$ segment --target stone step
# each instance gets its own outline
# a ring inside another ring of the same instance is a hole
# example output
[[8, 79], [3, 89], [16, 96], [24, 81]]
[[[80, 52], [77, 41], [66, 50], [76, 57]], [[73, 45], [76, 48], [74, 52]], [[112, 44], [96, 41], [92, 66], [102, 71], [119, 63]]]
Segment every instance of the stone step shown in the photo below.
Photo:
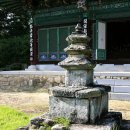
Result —
[[130, 86], [112, 86], [111, 89], [112, 92], [117, 93], [130, 93]]
[[110, 77], [108, 76], [115, 77], [130, 77], [130, 72], [120, 72], [116, 71], [118, 72], [94, 72], [94, 76], [99, 77], [99, 76], [104, 77], [102, 76], [107, 76]]
[[115, 86], [130, 86], [130, 80], [115, 80]]
[[94, 83], [95, 82], [97, 84], [109, 85], [116, 86], [130, 86], [130, 80], [126, 80], [116, 79], [95, 79]]
[[113, 79], [96, 79], [94, 80], [95, 84], [98, 84], [107, 85], [114, 86], [115, 84], [115, 80]]
[[[89, 126], [74, 124], [76, 125], [72, 125], [70, 130], [108, 130], [112, 128], [111, 126], [105, 127], [105, 126], [101, 128], [100, 126], [96, 126], [88, 125]], [[122, 124], [120, 130], [130, 130], [130, 121], [122, 121]]]
[[97, 72], [130, 72], [130, 64], [114, 65], [115, 64], [97, 64], [94, 70]]
[[130, 100], [130, 93], [116, 93], [110, 92], [109, 95], [109, 99], [116, 100]]
[[100, 121], [100, 123], [95, 125], [93, 124], [94, 125], [90, 124], [92, 125], [86, 124], [73, 124], [70, 126], [70, 130], [120, 130], [121, 123], [120, 125], [122, 118], [121, 119], [122, 115], [122, 114], [118, 112], [113, 112], [111, 113], [107, 113], [107, 115], [103, 117], [102, 118]]
[[[70, 130], [115, 130], [114, 126], [113, 128], [114, 124], [113, 126], [114, 122], [113, 124], [104, 126], [102, 125], [103, 126], [89, 125], [75, 124], [70, 127]], [[119, 130], [118, 128], [117, 130]]]

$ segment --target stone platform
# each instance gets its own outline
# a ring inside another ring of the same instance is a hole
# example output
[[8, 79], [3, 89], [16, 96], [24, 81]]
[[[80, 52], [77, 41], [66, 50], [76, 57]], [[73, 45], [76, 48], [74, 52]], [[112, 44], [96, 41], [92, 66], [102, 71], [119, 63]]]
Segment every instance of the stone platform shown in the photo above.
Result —
[[95, 124], [94, 125], [86, 124], [71, 124], [68, 129], [68, 126], [67, 128], [63, 125], [59, 124], [56, 124], [54, 120], [49, 118], [48, 115], [49, 114], [42, 115], [42, 116], [31, 119], [29, 125], [27, 126], [21, 127], [16, 130], [46, 130], [46, 126], [50, 126], [51, 128], [51, 130], [69, 130], [67, 129], [71, 130], [129, 130], [130, 126], [128, 123], [124, 123], [124, 121], [121, 127], [121, 124], [122, 114], [118, 112], [110, 112], [108, 113], [104, 116], [102, 117], [100, 121], [99, 121]]
[[99, 122], [98, 120], [98, 124], [94, 125], [80, 124], [72, 124], [70, 128], [70, 130], [119, 130], [120, 128], [122, 118], [122, 114], [119, 112], [110, 112], [108, 113], [103, 117], [102, 118]]
[[61, 117], [63, 117], [69, 119], [72, 123], [87, 124], [85, 123], [94, 124], [101, 118], [101, 116], [108, 112], [108, 92], [110, 91], [110, 87], [108, 86], [98, 85], [96, 86], [92, 86], [87, 88], [83, 87], [80, 86], [80, 88], [62, 87], [55, 87], [51, 89], [52, 95], [51, 97], [50, 95], [49, 110], [50, 118]]
[[96, 125], [92, 125], [78, 124], [72, 124], [70, 128], [70, 130], [119, 130], [121, 127], [121, 122], [122, 116], [121, 118], [121, 113], [117, 112], [119, 113], [113, 112], [115, 113], [109, 113], [107, 114], [112, 116], [110, 117], [109, 115], [108, 118], [106, 114], [106, 116], [101, 123]]

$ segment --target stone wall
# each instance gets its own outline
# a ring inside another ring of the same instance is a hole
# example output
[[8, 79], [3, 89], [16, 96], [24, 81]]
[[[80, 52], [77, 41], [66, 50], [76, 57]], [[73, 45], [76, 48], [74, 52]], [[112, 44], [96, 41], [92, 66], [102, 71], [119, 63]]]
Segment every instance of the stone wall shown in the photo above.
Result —
[[130, 79], [130, 72], [95, 72], [94, 74], [94, 78], [97, 79], [119, 79], [123, 80]]
[[[55, 86], [60, 86], [64, 85], [65, 75], [65, 71], [1, 71], [0, 74], [0, 91], [3, 92], [8, 92], [33, 91], [41, 91], [47, 88]], [[94, 82], [97, 84], [110, 85], [111, 87], [111, 93], [109, 94], [109, 98], [111, 99], [130, 100], [130, 72], [95, 72], [94, 75]]]
[[52, 71], [53, 72], [37, 71], [4, 71], [0, 72], [0, 91], [7, 91], [11, 92], [22, 91], [33, 91], [42, 90], [42, 89], [51, 87], [56, 86], [63, 85], [64, 83], [64, 78], [65, 72], [63, 71], [56, 72]]

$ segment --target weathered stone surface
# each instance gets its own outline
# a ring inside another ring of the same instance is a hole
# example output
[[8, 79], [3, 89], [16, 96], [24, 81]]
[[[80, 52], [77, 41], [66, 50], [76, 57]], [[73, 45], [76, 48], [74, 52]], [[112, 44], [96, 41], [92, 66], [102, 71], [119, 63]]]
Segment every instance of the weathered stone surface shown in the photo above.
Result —
[[87, 125], [83, 124], [85, 125], [81, 124], [72, 124], [70, 128], [70, 130], [120, 130], [121, 120], [122, 119], [121, 116], [122, 116], [121, 113], [111, 112], [113, 113], [111, 113], [106, 114], [106, 116], [102, 118], [101, 122], [100, 120], [98, 120], [96, 125]]
[[87, 84], [89, 84], [93, 82], [93, 71], [91, 70], [85, 71], [87, 70], [76, 70], [78, 71], [73, 70], [69, 70], [66, 72], [65, 79], [65, 86], [68, 87], [66, 86], [79, 87], [83, 87], [81, 86], [87, 87]]
[[15, 130], [29, 130], [29, 126], [23, 126], [25, 127], [21, 127]]
[[45, 119], [41, 117], [38, 117], [31, 119], [30, 124], [38, 127], [39, 125], [40, 127], [40, 124], [44, 122]]
[[[76, 92], [76, 98], [86, 98], [97, 97], [101, 96], [102, 93], [100, 88], [90, 88], [86, 89], [79, 91]], [[104, 91], [106, 90], [101, 90]]]
[[[69, 129], [70, 130], [129, 130], [130, 127], [129, 122], [130, 121], [123, 121], [123, 124], [121, 121], [122, 119], [122, 114], [119, 112], [110, 112], [108, 113], [103, 116], [102, 116], [101, 120], [98, 120], [95, 125], [93, 124], [94, 125], [84, 124], [71, 124], [70, 128]], [[16, 130], [44, 130], [48, 129], [46, 128], [46, 124], [44, 127], [44, 124], [42, 124], [41, 122], [40, 126], [35, 125], [31, 125], [31, 124], [28, 126], [19, 128]], [[51, 128], [51, 130], [68, 130], [68, 128], [65, 127], [61, 124], [54, 124]], [[48, 117], [47, 117], [45, 118], [44, 119], [44, 123], [45, 123], [45, 120], [48, 120]], [[82, 114], [84, 113], [83, 111]], [[37, 119], [36, 117], [35, 119]], [[122, 125], [120, 124], [122, 123]]]
[[70, 127], [70, 130], [119, 130], [121, 129], [117, 128], [118, 126], [114, 121], [113, 123], [103, 126], [104, 125], [99, 126], [93, 125], [87, 125], [75, 124]]
[[79, 56], [73, 55], [75, 56], [69, 56], [68, 58], [58, 64], [61, 66], [61, 67], [72, 70], [80, 70], [78, 69], [83, 70], [90, 70], [95, 66], [90, 63], [92, 62], [88, 60], [84, 57], [86, 56], [80, 55], [81, 56], [77, 55]]
[[83, 99], [76, 99], [76, 104], [75, 108], [77, 112], [75, 123], [82, 123], [83, 124], [88, 123], [89, 119], [89, 115], [90, 111], [89, 106], [90, 108], [89, 104], [89, 100]]
[[101, 114], [101, 112], [106, 114], [108, 111], [108, 93], [104, 94], [103, 94], [101, 98], [101, 102], [100, 111]]
[[94, 124], [95, 123], [100, 119], [102, 115], [107, 113], [108, 111], [108, 94], [105, 94], [99, 97], [93, 98], [90, 100], [90, 123]]
[[[75, 44], [72, 44], [70, 45], [64, 49], [66, 52], [72, 55], [77, 54], [81, 54], [84, 53], [86, 54], [86, 52], [89, 56], [91, 52], [91, 49], [87, 46], [86, 46], [83, 44], [79, 45]], [[75, 50], [76, 50], [76, 51], [75, 52]], [[77, 53], [77, 52], [78, 52], [79, 53]]]
[[49, 113], [51, 118], [58, 117], [63, 117], [68, 119], [73, 123], [83, 123], [81, 124], [90, 123], [95, 124], [97, 120], [101, 118], [101, 114], [102, 115], [107, 112], [108, 112], [108, 94], [102, 94], [102, 95], [95, 97], [96, 98], [90, 96], [90, 97], [85, 98], [67, 97], [59, 97], [51, 96], [50, 98], [49, 109]]
[[39, 126], [35, 125], [31, 125], [29, 128], [29, 130], [34, 130], [39, 128]]
[[46, 119], [45, 118], [44, 123], [50, 126], [52, 126], [56, 123], [51, 119]]
[[55, 82], [60, 84], [62, 81], [61, 77], [54, 77], [54, 80]]
[[66, 127], [61, 124], [57, 124], [55, 125], [50, 129], [53, 130], [66, 130]]
[[75, 120], [75, 111], [76, 113], [75, 108], [75, 99], [73, 98], [68, 98], [58, 97], [50, 96], [49, 99], [50, 97], [49, 102], [49, 110], [50, 118], [58, 117], [62, 117], [72, 120], [72, 121]]
[[100, 104], [101, 106], [101, 96], [99, 97], [97, 97], [90, 100], [90, 123], [93, 124], [97, 122], [100, 118], [102, 111], [100, 110], [101, 108]]
[[6, 72], [2, 71], [4, 72], [0, 72], [0, 91], [8, 91], [12, 92], [19, 91], [35, 91], [41, 89], [39, 90], [46, 88], [54, 87], [55, 85], [60, 86], [58, 85], [63, 86], [64, 84], [65, 78], [64, 73], [62, 74], [58, 72], [53, 74], [53, 72], [41, 72], [41, 71], [33, 73], [29, 71], [30, 72], [24, 71], [12, 71], [14, 72], [10, 71]]
[[[75, 88], [71, 86], [67, 87], [57, 87], [59, 86], [51, 88], [50, 89], [51, 93], [52, 91], [53, 96], [60, 97], [70, 97], [83, 98], [83, 99], [85, 98], [98, 97], [102, 95], [107, 93], [110, 89], [110, 88], [109, 86], [97, 85], [97, 86], [96, 88], [96, 84], [95, 86], [88, 86], [88, 88], [83, 86], [75, 87]], [[102, 87], [99, 87], [100, 86]]]
[[39, 130], [45, 130], [46, 128], [44, 126], [40, 126]]
[[68, 87], [70, 88], [66, 87], [53, 87], [55, 88], [50, 88], [50, 91], [52, 91], [53, 96], [60, 97], [75, 97], [75, 92], [83, 89], [84, 88], [76, 88]]
[[91, 50], [89, 44], [89, 39], [90, 39], [82, 30], [81, 24], [79, 22], [75, 28], [75, 32], [70, 35], [66, 38], [67, 42], [71, 44], [66, 48], [65, 47], [65, 52], [67, 52], [68, 56], [65, 60], [61, 61], [58, 65], [59, 65], [64, 68], [68, 70], [67, 71], [65, 79], [65, 84], [66, 88], [68, 86], [77, 87], [82, 86], [87, 87], [88, 84], [93, 83], [93, 69], [95, 66], [91, 61]]

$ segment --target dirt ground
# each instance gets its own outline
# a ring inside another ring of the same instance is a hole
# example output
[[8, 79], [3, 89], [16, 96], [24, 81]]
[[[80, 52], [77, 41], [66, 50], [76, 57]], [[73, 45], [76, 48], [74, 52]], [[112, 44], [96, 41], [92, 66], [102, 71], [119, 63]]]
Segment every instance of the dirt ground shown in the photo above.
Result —
[[40, 115], [47, 111], [48, 111], [48, 107], [49, 95], [46, 93], [22, 93], [24, 92], [20, 93], [4, 93], [0, 92], [0, 105], [3, 105], [10, 106], [26, 113], [32, 115], [34, 114], [34, 116], [36, 115]]
[[[24, 92], [20, 93], [5, 93], [1, 92], [0, 95], [0, 105], [5, 105], [13, 107], [19, 110], [27, 113], [33, 115], [34, 113], [34, 117], [36, 115], [40, 115], [47, 111], [48, 111], [48, 104], [49, 98], [49, 94], [45, 93], [22, 93]], [[111, 111], [122, 112], [123, 116], [123, 119], [130, 120], [130, 101], [124, 101], [110, 100], [109, 103], [109, 110]]]

